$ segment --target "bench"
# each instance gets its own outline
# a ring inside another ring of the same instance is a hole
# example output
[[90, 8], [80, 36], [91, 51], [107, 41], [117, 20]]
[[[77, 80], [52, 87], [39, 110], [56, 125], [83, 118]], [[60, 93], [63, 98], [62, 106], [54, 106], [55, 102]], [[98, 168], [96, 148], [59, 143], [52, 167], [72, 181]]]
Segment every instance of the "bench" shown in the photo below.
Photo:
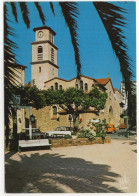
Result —
[[50, 148], [51, 144], [50, 144], [48, 139], [37, 139], [35, 140], [18, 140], [18, 151], [21, 152], [21, 148], [28, 147], [34, 147], [45, 146], [49, 146]]

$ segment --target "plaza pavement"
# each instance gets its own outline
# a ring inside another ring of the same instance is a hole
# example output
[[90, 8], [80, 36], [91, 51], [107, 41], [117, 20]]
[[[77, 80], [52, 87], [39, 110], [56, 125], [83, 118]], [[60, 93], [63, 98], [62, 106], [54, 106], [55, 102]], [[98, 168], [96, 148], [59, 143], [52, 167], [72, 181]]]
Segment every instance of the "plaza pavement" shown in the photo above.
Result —
[[6, 153], [5, 158], [5, 169], [6, 173], [5, 180], [6, 192], [9, 193], [115, 193], [113, 192], [122, 193], [135, 193], [137, 190], [137, 150], [136, 141], [124, 140], [113, 140], [108, 144], [98, 144], [79, 146], [52, 148], [52, 150], [41, 150], [18, 152], [14, 154], [10, 152]]

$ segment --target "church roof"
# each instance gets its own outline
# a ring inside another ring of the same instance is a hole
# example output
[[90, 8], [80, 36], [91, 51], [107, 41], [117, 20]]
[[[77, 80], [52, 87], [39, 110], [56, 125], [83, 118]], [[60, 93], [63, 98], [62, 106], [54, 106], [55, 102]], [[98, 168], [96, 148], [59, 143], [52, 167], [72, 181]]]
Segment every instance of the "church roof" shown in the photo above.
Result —
[[108, 78], [102, 78], [100, 79], [96, 79], [96, 81], [104, 85], [105, 85], [112, 79]]
[[[90, 106], [86, 112], [97, 112], [97, 110], [95, 108], [91, 107]], [[61, 110], [57, 113], [60, 114], [67, 114], [67, 111], [65, 110]], [[79, 105], [78, 111], [79, 109], [79, 113], [80, 111], [82, 114], [83, 111]], [[74, 108], [74, 110], [75, 110], [75, 109]]]
[[[83, 75], [80, 75], [80, 77], [84, 77], [89, 79], [94, 80], [95, 84], [96, 85], [100, 86], [105, 89], [106, 89], [103, 84], [97, 81], [97, 79]], [[75, 77], [69, 80], [67, 80], [57, 77], [55, 77], [51, 79], [43, 83], [45, 83], [45, 84], [55, 79], [61, 80], [67, 82], [69, 82], [75, 79], [77, 79], [77, 77]]]
[[55, 79], [61, 80], [67, 82], [69, 81], [58, 77], [55, 77], [43, 83], [47, 83]]
[[41, 26], [43, 27], [39, 27], [33, 28], [33, 30], [34, 32], [38, 30], [47, 29], [51, 31], [51, 33], [52, 31], [55, 36], [57, 34], [55, 33], [57, 32], [53, 31], [54, 30], [47, 26]]

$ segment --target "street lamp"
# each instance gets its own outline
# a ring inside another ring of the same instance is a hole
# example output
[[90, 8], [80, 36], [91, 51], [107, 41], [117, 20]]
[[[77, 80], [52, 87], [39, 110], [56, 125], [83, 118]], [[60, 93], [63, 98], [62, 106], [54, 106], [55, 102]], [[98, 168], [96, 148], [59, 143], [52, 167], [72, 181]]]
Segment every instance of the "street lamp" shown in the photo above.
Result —
[[127, 139], [129, 136], [128, 128], [129, 124], [128, 126], [128, 120], [129, 118], [126, 111], [126, 116], [125, 114], [124, 118], [126, 122], [127, 128], [126, 132], [127, 134]]
[[72, 115], [69, 115], [70, 127], [71, 128]]

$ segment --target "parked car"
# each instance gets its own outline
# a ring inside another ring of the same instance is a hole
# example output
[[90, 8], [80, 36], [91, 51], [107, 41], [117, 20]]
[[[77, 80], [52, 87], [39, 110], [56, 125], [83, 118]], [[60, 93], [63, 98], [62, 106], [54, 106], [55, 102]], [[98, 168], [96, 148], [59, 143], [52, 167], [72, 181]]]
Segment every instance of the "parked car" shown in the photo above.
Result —
[[127, 128], [127, 125], [123, 123], [124, 124], [120, 124], [119, 127], [119, 129], [123, 129]]
[[115, 133], [116, 131], [116, 129], [114, 125], [112, 124], [108, 124], [108, 127], [105, 131], [108, 133]]
[[[32, 139], [45, 139], [46, 137], [45, 133], [41, 132], [38, 128], [32, 128]], [[29, 128], [25, 128], [27, 129], [23, 129], [23, 130], [19, 135], [19, 139], [24, 140], [22, 139], [28, 140], [29, 138]]]
[[58, 127], [53, 131], [47, 131], [46, 133], [46, 137], [62, 137], [66, 135], [71, 135], [71, 132], [74, 130], [72, 129], [74, 128], [70, 127], [60, 126], [62, 127]]

